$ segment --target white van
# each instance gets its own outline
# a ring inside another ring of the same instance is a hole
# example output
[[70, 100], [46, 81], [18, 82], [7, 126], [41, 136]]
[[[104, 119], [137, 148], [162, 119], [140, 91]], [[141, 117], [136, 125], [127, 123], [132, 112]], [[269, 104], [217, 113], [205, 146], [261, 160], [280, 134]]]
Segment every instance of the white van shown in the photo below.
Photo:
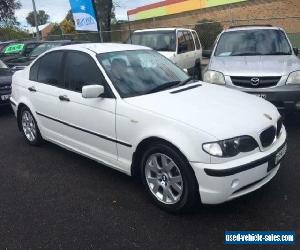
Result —
[[151, 48], [157, 51], [172, 61], [177, 65], [188, 72], [192, 76], [198, 79], [202, 79], [201, 71], [202, 47], [198, 36], [196, 31], [194, 30], [182, 28], [158, 28], [154, 29], [150, 29], [138, 30], [134, 31], [130, 38], [128, 39], [128, 43], [146, 46]]

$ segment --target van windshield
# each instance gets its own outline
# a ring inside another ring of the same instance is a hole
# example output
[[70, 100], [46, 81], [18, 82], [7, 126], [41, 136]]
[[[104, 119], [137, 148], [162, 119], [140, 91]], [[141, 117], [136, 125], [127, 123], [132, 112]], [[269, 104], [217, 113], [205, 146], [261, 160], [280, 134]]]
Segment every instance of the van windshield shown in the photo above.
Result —
[[292, 50], [284, 32], [280, 30], [270, 29], [257, 29], [255, 30], [247, 30], [231, 31], [223, 33], [219, 39], [215, 53], [215, 56], [225, 57], [228, 56], [246, 56], [269, 55], [292, 55]]
[[175, 51], [176, 49], [176, 38], [175, 31], [149, 31], [145, 32], [136, 32], [132, 34], [131, 39], [129, 37], [128, 43], [131, 43], [136, 45], [140, 45], [144, 46], [149, 47], [157, 51]]

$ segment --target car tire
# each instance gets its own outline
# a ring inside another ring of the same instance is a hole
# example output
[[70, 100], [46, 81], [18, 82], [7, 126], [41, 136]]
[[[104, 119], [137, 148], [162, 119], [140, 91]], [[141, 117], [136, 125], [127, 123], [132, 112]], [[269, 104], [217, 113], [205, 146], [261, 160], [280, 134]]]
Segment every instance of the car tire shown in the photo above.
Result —
[[192, 169], [185, 157], [174, 147], [165, 143], [152, 143], [151, 146], [146, 149], [141, 159], [141, 164], [142, 168], [141, 175], [142, 181], [147, 191], [155, 203], [161, 208], [168, 212], [176, 213], [190, 211], [194, 209], [199, 201], [200, 195], [199, 197], [198, 184], [196, 178]]
[[201, 63], [197, 63], [197, 65], [196, 63], [194, 67], [194, 71], [193, 75], [194, 73], [194, 78], [201, 81], [202, 79], [202, 74]]
[[43, 143], [43, 139], [41, 135], [36, 121], [32, 113], [28, 107], [25, 106], [21, 109], [20, 113], [20, 117], [18, 117], [20, 125], [21, 131], [23, 135], [26, 140], [30, 145], [37, 146]]

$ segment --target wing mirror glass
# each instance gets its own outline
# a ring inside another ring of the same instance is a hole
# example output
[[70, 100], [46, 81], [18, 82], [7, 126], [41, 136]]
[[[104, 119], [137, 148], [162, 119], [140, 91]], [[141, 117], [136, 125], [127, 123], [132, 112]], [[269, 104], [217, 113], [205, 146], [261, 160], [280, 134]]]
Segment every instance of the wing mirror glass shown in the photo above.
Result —
[[104, 92], [104, 87], [101, 85], [86, 85], [88, 86], [83, 86], [82, 89], [82, 97], [85, 98], [97, 98], [101, 96]]

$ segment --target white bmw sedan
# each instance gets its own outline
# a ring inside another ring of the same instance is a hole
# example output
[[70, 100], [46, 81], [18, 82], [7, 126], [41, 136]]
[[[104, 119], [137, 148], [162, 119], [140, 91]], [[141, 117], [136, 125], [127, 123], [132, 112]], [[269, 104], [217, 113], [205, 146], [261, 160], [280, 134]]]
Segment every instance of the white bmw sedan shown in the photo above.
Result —
[[206, 204], [216, 204], [225, 202], [253, 191], [270, 181], [276, 174], [286, 150], [286, 131], [279, 113], [271, 103], [251, 95], [202, 82], [196, 82], [189, 78], [186, 73], [158, 53], [145, 47], [120, 44], [82, 44], [62, 47], [50, 50], [39, 57], [28, 67], [13, 76], [11, 104], [17, 118], [19, 128], [30, 145], [39, 145], [44, 140], [52, 142], [130, 175], [141, 179], [148, 193], [159, 206], [169, 211], [176, 212], [193, 207], [199, 200]]

